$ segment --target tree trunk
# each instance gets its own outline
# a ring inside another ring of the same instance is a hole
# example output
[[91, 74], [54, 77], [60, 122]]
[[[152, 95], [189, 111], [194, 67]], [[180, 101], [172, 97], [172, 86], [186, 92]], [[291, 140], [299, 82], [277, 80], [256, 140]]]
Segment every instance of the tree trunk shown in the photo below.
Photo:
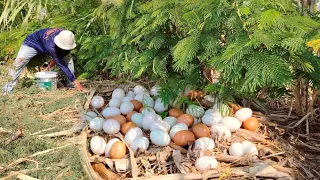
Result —
[[300, 94], [301, 86], [301, 82], [302, 78], [300, 75], [296, 81], [296, 84], [294, 92], [295, 100], [295, 104], [296, 110], [298, 115], [303, 115], [302, 101], [301, 92]]

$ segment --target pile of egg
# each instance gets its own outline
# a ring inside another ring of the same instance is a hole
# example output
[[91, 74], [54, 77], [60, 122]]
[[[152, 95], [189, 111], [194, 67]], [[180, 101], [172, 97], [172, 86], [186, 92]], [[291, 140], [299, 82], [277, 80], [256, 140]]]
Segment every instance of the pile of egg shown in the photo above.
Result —
[[[213, 150], [216, 146], [212, 138], [211, 134], [217, 134], [226, 138], [230, 138], [232, 133], [241, 128], [241, 124], [246, 129], [254, 131], [258, 128], [259, 124], [257, 119], [252, 116], [252, 110], [249, 108], [243, 108], [237, 111], [233, 117], [229, 116], [227, 112], [220, 113], [219, 108], [216, 104], [212, 109], [204, 110], [201, 106], [193, 105], [188, 106], [185, 113], [177, 108], [172, 108], [168, 110], [168, 106], [164, 105], [161, 99], [157, 97], [159, 88], [156, 84], [149, 91], [141, 85], [136, 85], [133, 90], [126, 92], [120, 88], [115, 89], [112, 94], [112, 97], [106, 106], [105, 101], [101, 96], [94, 96], [91, 101], [91, 106], [100, 112], [103, 117], [99, 117], [95, 112], [91, 111], [87, 112], [84, 116], [93, 132], [104, 132], [111, 135], [121, 132], [124, 136], [124, 140], [135, 153], [138, 149], [147, 150], [151, 143], [161, 147], [169, 145], [171, 141], [180, 146], [186, 146], [193, 145], [193, 149], [198, 150]], [[99, 155], [104, 155], [109, 158], [116, 159], [122, 159], [127, 153], [126, 144], [116, 137], [107, 142], [100, 136], [97, 135], [90, 139], [90, 148], [93, 153]], [[254, 144], [248, 141], [243, 141], [242, 143], [236, 142], [232, 143], [228, 151], [230, 155], [241, 157], [252, 153], [256, 159], [258, 151]], [[199, 171], [203, 171], [209, 168], [216, 168], [218, 163], [214, 157], [201, 156], [195, 161], [195, 166]], [[143, 131], [150, 131], [150, 140], [144, 136]], [[163, 119], [158, 113], [162, 113], [168, 111], [168, 116]]]

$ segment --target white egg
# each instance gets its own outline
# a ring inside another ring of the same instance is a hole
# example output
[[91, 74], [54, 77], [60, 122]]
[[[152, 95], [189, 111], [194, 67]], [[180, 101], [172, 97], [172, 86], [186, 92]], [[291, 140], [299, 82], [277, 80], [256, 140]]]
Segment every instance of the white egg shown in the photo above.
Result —
[[102, 107], [103, 106], [105, 102], [103, 98], [104, 97], [98, 96], [94, 96], [91, 101], [91, 103], [92, 107], [98, 109]]
[[136, 123], [138, 126], [138, 127], [142, 128], [142, 126], [143, 114], [139, 113], [134, 113], [131, 118], [132, 122]]
[[147, 90], [144, 86], [140, 85], [136, 85], [134, 88], [134, 90], [133, 90], [136, 95], [143, 92], [146, 92]]
[[196, 105], [189, 105], [186, 111], [187, 114], [191, 114], [194, 118], [201, 118], [205, 113], [204, 109], [200, 106]]
[[103, 109], [101, 113], [104, 118], [106, 118], [112, 116], [120, 115], [121, 113], [119, 108], [115, 107], [108, 107], [104, 109]]
[[176, 133], [182, 130], [188, 130], [188, 126], [184, 123], [178, 123], [174, 125], [171, 129], [169, 134], [170, 134], [171, 139], [173, 139]]
[[229, 138], [227, 137], [231, 137], [231, 132], [228, 127], [222, 124], [218, 123], [219, 124], [216, 124], [212, 126], [211, 126], [210, 130], [212, 134], [216, 134]]
[[170, 125], [166, 122], [162, 120], [157, 120], [153, 122], [152, 122], [150, 126], [150, 131], [156, 130], [157, 129], [165, 131], [167, 133], [169, 131], [170, 127]]
[[253, 113], [251, 109], [249, 108], [242, 108], [237, 111], [236, 112], [234, 116], [236, 118], [240, 121], [243, 122], [249, 118], [252, 117], [252, 113]]
[[168, 116], [170, 117], [166, 117], [162, 120], [166, 122], [170, 125], [170, 129], [171, 128], [176, 124], [177, 118], [173, 117]]
[[134, 105], [130, 102], [123, 102], [120, 107], [120, 112], [124, 115], [128, 114], [129, 112], [133, 111], [134, 107]]
[[243, 145], [244, 155], [248, 155], [249, 157], [253, 157], [253, 159], [257, 159], [258, 153], [258, 151], [256, 147], [252, 142], [246, 140], [241, 143]]
[[143, 129], [148, 130], [150, 129], [150, 125], [155, 121], [158, 119], [157, 114], [153, 112], [150, 112], [145, 115], [144, 116], [142, 121], [142, 125]]
[[207, 95], [203, 97], [205, 98], [204, 99], [208, 101], [213, 103], [214, 104], [220, 103], [219, 102], [218, 97], [216, 97], [212, 95]]
[[222, 117], [218, 111], [214, 112], [216, 113], [206, 114], [202, 117], [202, 122], [208, 126], [211, 126], [215, 124], [219, 123], [219, 122], [222, 118]]
[[144, 115], [145, 115], [150, 112], [152, 112], [156, 113], [154, 109], [150, 107], [144, 107], [141, 113]]
[[92, 111], [88, 111], [85, 115], [86, 119], [88, 122], [92, 120], [93, 118], [97, 117], [97, 114], [96, 113]]
[[209, 109], [205, 111], [205, 115], [208, 114], [212, 114], [216, 112], [218, 110], [213, 109]]
[[213, 140], [211, 138], [207, 137], [202, 137], [198, 139], [195, 142], [195, 144], [194, 149], [205, 150], [213, 150], [215, 148], [215, 144]]
[[135, 97], [135, 93], [132, 91], [128, 91], [127, 96], [127, 97], [131, 97], [134, 98]]
[[125, 142], [129, 145], [131, 145], [134, 140], [139, 137], [143, 137], [143, 133], [141, 129], [137, 127], [130, 129], [126, 134], [124, 140], [125, 138]]
[[114, 138], [110, 140], [106, 145], [105, 151], [105, 155], [107, 158], [110, 157], [110, 151], [112, 146], [115, 142], [120, 141], [118, 138]]
[[167, 110], [168, 109], [168, 105], [164, 105], [164, 104], [160, 98], [159, 98], [155, 101], [154, 108], [157, 113], [161, 113]]
[[109, 103], [109, 107], [115, 107], [119, 108], [122, 102], [120, 99], [114, 98], [112, 99], [110, 99]]
[[210, 169], [214, 169], [218, 167], [218, 163], [216, 159], [214, 157], [210, 156], [202, 156], [200, 157], [196, 160], [195, 165], [196, 169], [201, 172], [205, 172], [205, 171]]
[[233, 142], [235, 143], [232, 143], [228, 151], [230, 152], [228, 153], [232, 156], [241, 157], [244, 155], [244, 151], [243, 146], [242, 144], [238, 142]]
[[222, 118], [219, 123], [224, 125], [227, 126], [230, 131], [233, 132], [237, 131], [239, 128], [240, 130], [240, 128], [242, 124], [239, 120], [233, 117], [228, 116], [223, 118]]
[[150, 138], [152, 142], [153, 143], [158, 146], [165, 146], [169, 145], [170, 141], [171, 143], [170, 136], [168, 135], [169, 134], [161, 130], [156, 129], [158, 130], [155, 130], [151, 131], [150, 136]]
[[102, 131], [103, 127], [103, 125], [105, 121], [103, 118], [97, 117], [93, 119], [89, 122], [89, 126], [91, 130], [95, 132], [99, 132]]
[[129, 96], [127, 96], [123, 98], [122, 101], [123, 102], [129, 102], [134, 99], [132, 98], [134, 97]]
[[157, 120], [161, 120], [162, 121], [163, 120], [161, 116], [158, 114], [157, 115]]
[[227, 105], [223, 103], [218, 103], [214, 105], [212, 109], [216, 110], [214, 111], [219, 111], [223, 118], [225, 116], [230, 116], [232, 112], [231, 106], [230, 108], [228, 105]]
[[117, 99], [122, 100], [125, 96], [125, 91], [123, 89], [119, 88], [118, 88], [114, 90], [112, 94], [112, 99]]
[[145, 150], [147, 150], [149, 146], [149, 142], [150, 143], [148, 139], [149, 138], [143, 137], [137, 137], [131, 144], [130, 146], [133, 151], [135, 152], [139, 149], [138, 148]]
[[103, 125], [103, 128], [104, 132], [108, 133], [106, 134], [110, 134], [112, 135], [118, 133], [120, 130], [120, 123], [117, 121], [113, 119], [109, 119], [105, 121]]
[[150, 95], [146, 92], [143, 92], [136, 94], [137, 95], [133, 98], [136, 100], [142, 103], [143, 103], [143, 100], [148, 97], [150, 97]]
[[150, 90], [152, 96], [157, 96], [158, 94], [158, 90], [159, 92], [160, 88], [158, 85], [154, 85]]
[[144, 97], [142, 100], [142, 104], [145, 104], [143, 105], [149, 107], [153, 108], [155, 103], [153, 99], [152, 98], [148, 96], [149, 97]]
[[101, 155], [105, 153], [106, 143], [104, 139], [102, 137], [98, 136], [95, 136], [91, 138], [90, 143], [90, 148], [93, 153], [99, 155]]

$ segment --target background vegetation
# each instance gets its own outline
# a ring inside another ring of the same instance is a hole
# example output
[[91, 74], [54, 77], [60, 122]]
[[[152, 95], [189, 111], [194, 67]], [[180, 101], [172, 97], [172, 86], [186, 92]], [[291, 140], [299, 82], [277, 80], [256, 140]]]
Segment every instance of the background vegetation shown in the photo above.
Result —
[[[201, 1], [187, 0], [133, 0], [129, 1], [117, 0], [68, 0], [64, 1], [54, 0], [50, 1], [34, 0], [19, 1], [15, 0], [2, 0], [0, 4], [0, 22], [1, 31], [0, 40], [1, 60], [8, 61], [12, 60], [26, 35], [38, 29], [46, 27], [58, 27], [75, 31], [78, 45], [74, 52], [77, 64], [79, 78], [104, 78], [119, 77], [131, 80], [146, 77], [150, 80], [156, 80], [164, 88], [160, 95], [168, 102], [179, 94], [186, 87], [203, 90], [207, 93], [217, 95], [222, 101], [233, 101], [239, 98], [257, 102], [256, 99], [263, 100], [290, 95], [296, 98], [296, 108], [298, 113], [302, 115], [312, 107], [314, 102], [309, 102], [309, 95], [316, 97], [320, 84], [320, 65], [317, 56], [317, 48], [308, 48], [305, 43], [319, 38], [318, 30], [320, 26], [318, 19], [312, 8], [314, 4], [306, 4], [302, 1], [295, 2], [290, 0], [257, 0], [253, 1], [235, 0], [205, 0]], [[317, 42], [309, 46], [317, 47]], [[314, 91], [307, 91], [310, 87]], [[300, 2], [302, 8], [297, 6]]]

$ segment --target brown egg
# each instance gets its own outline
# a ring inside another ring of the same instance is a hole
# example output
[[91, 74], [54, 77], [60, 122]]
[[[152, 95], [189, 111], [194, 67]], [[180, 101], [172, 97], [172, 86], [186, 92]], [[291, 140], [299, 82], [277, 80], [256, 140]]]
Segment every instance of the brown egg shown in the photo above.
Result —
[[210, 137], [210, 130], [205, 124], [201, 123], [198, 123], [192, 126], [192, 131], [194, 134], [196, 138], [206, 137]]
[[131, 102], [134, 106], [134, 111], [139, 111], [142, 106], [142, 103], [136, 100], [131, 100]]
[[125, 135], [131, 128], [138, 127], [138, 125], [136, 123], [132, 122], [126, 122], [126, 124], [125, 122], [121, 128], [121, 132]]
[[132, 119], [131, 119], [133, 114], [138, 113], [136, 111], [132, 111], [130, 112], [126, 115], [126, 119], [129, 121], [132, 121]]
[[252, 117], [250, 118], [249, 118], [243, 122], [242, 127], [243, 125], [243, 128], [248, 130], [253, 131], [257, 130], [259, 126], [259, 121], [256, 119], [258, 118]]
[[128, 121], [127, 120], [123, 115], [117, 115], [115, 116], [111, 116], [106, 118], [106, 120], [111, 119], [113, 119], [119, 122], [120, 123], [120, 127], [121, 126]]
[[119, 159], [123, 158], [126, 154], [126, 147], [125, 143], [121, 142], [123, 141], [118, 141], [116, 142], [112, 145], [112, 146], [110, 150], [110, 155], [111, 159]]
[[145, 108], [143, 107], [142, 107], [139, 109], [139, 113], [142, 113], [142, 110]]
[[178, 132], [175, 135], [173, 139], [174, 143], [180, 146], [184, 146], [188, 145], [188, 142], [192, 142], [195, 141], [195, 137], [194, 134], [190, 131], [186, 130], [182, 130]]
[[180, 109], [176, 108], [173, 108], [169, 110], [169, 116], [177, 118], [183, 114], [183, 113]]
[[194, 123], [194, 119], [192, 115], [188, 114], [184, 114], [180, 116], [177, 118], [176, 124], [177, 123], [184, 123], [189, 127]]

